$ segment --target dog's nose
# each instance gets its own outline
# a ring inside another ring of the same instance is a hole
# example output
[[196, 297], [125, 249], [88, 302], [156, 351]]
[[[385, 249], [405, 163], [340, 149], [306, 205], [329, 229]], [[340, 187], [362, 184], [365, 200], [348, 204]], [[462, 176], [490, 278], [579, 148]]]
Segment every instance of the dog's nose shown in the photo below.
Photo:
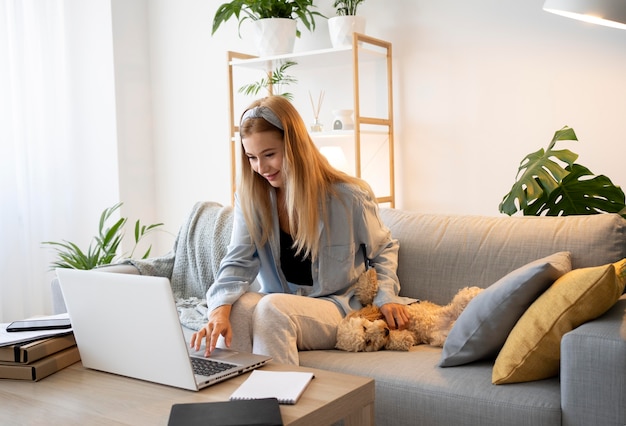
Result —
[[385, 332], [384, 330], [385, 336], [389, 336], [390, 331], [389, 330], [388, 328], [385, 328]]

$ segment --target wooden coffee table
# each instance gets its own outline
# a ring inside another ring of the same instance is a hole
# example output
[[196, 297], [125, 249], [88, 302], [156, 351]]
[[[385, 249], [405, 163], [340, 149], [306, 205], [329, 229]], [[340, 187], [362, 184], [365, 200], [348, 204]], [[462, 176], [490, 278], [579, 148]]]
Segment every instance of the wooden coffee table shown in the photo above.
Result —
[[[86, 369], [79, 362], [38, 382], [10, 380], [0, 380], [0, 424], [29, 425], [69, 425], [78, 424], [101, 425], [109, 424], [146, 425], [166, 425], [172, 404], [179, 403], [226, 401], [230, 395], [245, 379], [249, 373], [195, 392]], [[368, 378], [331, 372], [323, 370], [270, 363], [261, 369], [267, 370], [286, 371], [312, 371], [316, 375], [296, 405], [280, 405], [284, 425], [328, 425], [343, 419], [345, 425], [374, 425], [374, 381]]]

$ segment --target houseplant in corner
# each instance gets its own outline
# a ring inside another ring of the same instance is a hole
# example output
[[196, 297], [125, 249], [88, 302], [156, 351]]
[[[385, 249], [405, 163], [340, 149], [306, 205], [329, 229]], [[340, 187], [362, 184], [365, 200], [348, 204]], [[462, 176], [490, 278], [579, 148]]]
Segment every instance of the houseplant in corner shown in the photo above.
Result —
[[546, 215], [550, 216], [583, 215], [602, 213], [618, 213], [626, 218], [625, 194], [620, 187], [613, 184], [609, 178], [603, 175], [596, 176], [587, 168], [575, 162], [579, 156], [568, 149], [558, 150], [553, 149], [558, 141], [578, 141], [574, 130], [567, 126], [556, 132], [546, 151], [542, 149], [526, 156], [520, 164], [516, 181], [509, 192], [503, 199], [499, 206], [500, 212], [511, 215], [521, 210], [524, 215]]
[[[119, 255], [118, 250], [124, 236], [124, 227], [127, 222], [127, 218], [121, 218], [108, 228], [107, 223], [115, 211], [121, 207], [122, 203], [118, 203], [113, 206], [104, 210], [100, 215], [98, 235], [94, 237], [87, 250], [82, 250], [77, 244], [64, 240], [60, 242], [47, 241], [42, 243], [53, 248], [57, 254], [57, 260], [51, 263], [51, 268], [68, 268], [88, 270], [104, 265], [114, 263], [122, 257], [133, 258], [139, 242], [148, 234], [164, 224], [141, 225], [139, 220], [135, 221], [134, 232], [134, 238], [135, 244], [130, 254], [126, 255]], [[142, 259], [148, 258], [151, 250], [151, 245], [143, 255]]]
[[352, 46], [353, 33], [364, 33], [366, 22], [364, 17], [356, 15], [358, 7], [364, 0], [335, 0], [334, 5], [337, 16], [329, 18], [328, 24], [331, 43], [334, 48]]
[[258, 52], [259, 56], [269, 56], [290, 53], [292, 52], [296, 36], [300, 36], [300, 31], [297, 27], [298, 20], [312, 33], [315, 29], [315, 17], [325, 17], [320, 13], [314, 10], [313, 0], [233, 0], [219, 6], [214, 16], [212, 30], [212, 36], [221, 25], [229, 20], [234, 16], [238, 21], [239, 29], [245, 20], [253, 21], [256, 33]]

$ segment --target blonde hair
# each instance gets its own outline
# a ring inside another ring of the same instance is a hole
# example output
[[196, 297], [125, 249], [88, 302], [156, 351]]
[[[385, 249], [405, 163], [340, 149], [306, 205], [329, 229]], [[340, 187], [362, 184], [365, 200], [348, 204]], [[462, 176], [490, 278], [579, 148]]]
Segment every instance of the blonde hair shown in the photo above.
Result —
[[[362, 180], [348, 175], [332, 167], [313, 142], [301, 117], [295, 108], [286, 98], [279, 96], [271, 96], [256, 101], [249, 106], [247, 111], [256, 107], [267, 107], [279, 119], [284, 131], [260, 117], [247, 118], [242, 122], [239, 130], [242, 139], [256, 133], [265, 132], [279, 132], [284, 142], [282, 173], [285, 196], [285, 206], [289, 221], [290, 232], [294, 240], [294, 247], [297, 253], [316, 259], [319, 251], [319, 224], [320, 218], [326, 226], [328, 222], [326, 205], [329, 197], [336, 196], [335, 183], [346, 183], [354, 185], [374, 197], [371, 188]], [[269, 193], [272, 189], [268, 181], [253, 170], [243, 149], [241, 149], [241, 167], [239, 191], [239, 201], [249, 231], [256, 245], [260, 247], [268, 241], [274, 231], [272, 208]]]

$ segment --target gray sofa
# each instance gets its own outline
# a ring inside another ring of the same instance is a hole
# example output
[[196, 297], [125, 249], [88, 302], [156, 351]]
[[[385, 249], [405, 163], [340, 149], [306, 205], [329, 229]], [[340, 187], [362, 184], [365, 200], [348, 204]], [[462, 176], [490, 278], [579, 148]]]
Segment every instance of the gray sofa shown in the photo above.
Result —
[[[626, 426], [626, 295], [622, 297], [606, 314], [567, 333], [561, 341], [560, 377], [515, 384], [492, 385], [493, 360], [486, 360], [455, 367], [439, 368], [442, 349], [423, 345], [414, 347], [408, 352], [383, 351], [371, 353], [352, 353], [335, 350], [307, 351], [300, 354], [301, 365], [375, 378], [376, 387], [376, 425], [478, 425], [482, 426], [525, 425], [601, 425]], [[488, 287], [510, 272], [534, 260], [562, 251], [571, 252], [572, 269], [612, 263], [626, 257], [626, 221], [617, 215], [576, 216], [556, 218], [453, 216], [421, 214], [393, 209], [381, 209], [382, 219], [400, 243], [398, 275], [402, 286], [402, 295], [446, 304], [460, 287], [472, 285]], [[63, 311], [62, 300], [57, 299], [56, 311]]]
[[[423, 345], [413, 347], [410, 352], [349, 353], [337, 351], [309, 351], [300, 353], [301, 365], [372, 377], [376, 384], [376, 425], [473, 425], [488, 426], [535, 425], [626, 426], [626, 296], [622, 296], [615, 306], [603, 316], [566, 334], [561, 343], [561, 377], [517, 384], [495, 385], [491, 384], [493, 361], [478, 362], [456, 367], [438, 368], [442, 349]], [[403, 295], [446, 304], [459, 288], [470, 285], [486, 287], [522, 265], [560, 251], [571, 251], [572, 268], [602, 265], [626, 258], [626, 221], [617, 215], [601, 215], [553, 218], [452, 216], [420, 214], [401, 210], [381, 209], [382, 218], [400, 244], [398, 273]]]

